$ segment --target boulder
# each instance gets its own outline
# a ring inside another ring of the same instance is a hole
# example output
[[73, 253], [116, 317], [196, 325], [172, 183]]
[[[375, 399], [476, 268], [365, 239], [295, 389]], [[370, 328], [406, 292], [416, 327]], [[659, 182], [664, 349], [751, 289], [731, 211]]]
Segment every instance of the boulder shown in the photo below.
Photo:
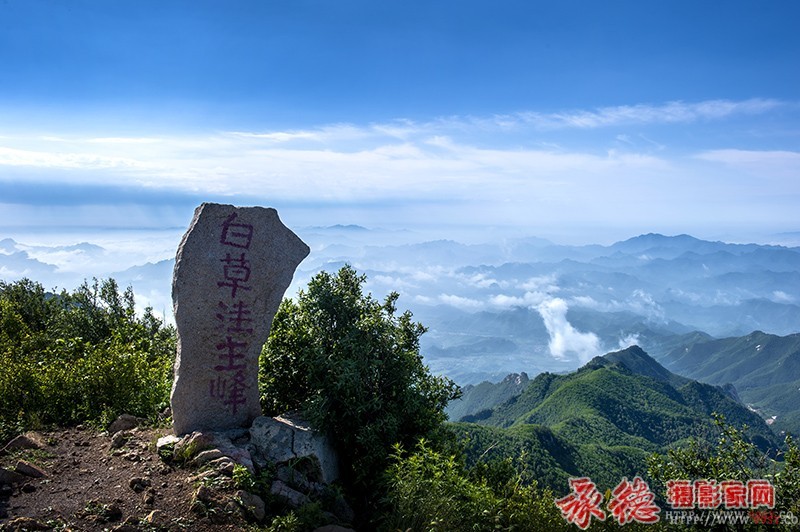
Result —
[[258, 522], [260, 522], [264, 520], [266, 516], [266, 506], [264, 500], [259, 496], [243, 490], [239, 490], [236, 494], [237, 499], [245, 510]]
[[273, 418], [263, 416], [255, 419], [250, 430], [251, 440], [250, 444], [251, 454], [262, 466], [268, 462], [279, 464], [303, 458], [310, 458], [318, 464], [320, 479], [309, 478], [309, 480], [331, 483], [339, 477], [338, 460], [335, 452], [327, 437], [312, 430], [308, 424], [296, 416], [292, 417], [288, 416]]
[[1, 455], [15, 450], [36, 449], [40, 449], [44, 447], [43, 437], [36, 433], [31, 432], [19, 435], [12, 439], [2, 450]]
[[306, 495], [298, 491], [293, 489], [283, 482], [279, 480], [276, 480], [272, 483], [270, 493], [284, 502], [292, 508], [298, 508], [311, 502], [311, 499]]
[[109, 426], [107, 430], [110, 435], [121, 431], [127, 431], [139, 426], [141, 420], [133, 415], [126, 414], [122, 414], [113, 421]]
[[37, 466], [31, 463], [26, 461], [21, 460], [17, 462], [15, 468], [15, 472], [22, 475], [33, 478], [40, 478], [46, 476], [46, 472]]

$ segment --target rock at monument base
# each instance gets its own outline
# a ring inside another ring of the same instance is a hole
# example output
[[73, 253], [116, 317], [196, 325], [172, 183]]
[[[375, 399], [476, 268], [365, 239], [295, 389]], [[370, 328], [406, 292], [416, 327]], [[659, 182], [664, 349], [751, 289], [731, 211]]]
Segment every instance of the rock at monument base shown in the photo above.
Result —
[[329, 483], [334, 481], [339, 477], [338, 460], [334, 450], [326, 437], [314, 431], [304, 422], [296, 417], [282, 417], [272, 418], [263, 416], [255, 419], [250, 429], [252, 454], [255, 461], [270, 462], [279, 464], [302, 458], [310, 458], [318, 462], [320, 479], [308, 479]]
[[[249, 450], [232, 442], [231, 436], [237, 437], [237, 433], [196, 432], [180, 437], [172, 436], [161, 437], [156, 444], [160, 455], [165, 458], [197, 467], [216, 462], [215, 470], [232, 470], [234, 464], [239, 464], [252, 473], [256, 472]], [[228, 468], [227, 463], [232, 464]]]
[[282, 500], [292, 508], [298, 508], [311, 502], [311, 499], [306, 495], [290, 487], [281, 480], [276, 480], [272, 483], [270, 493]]
[[198, 431], [246, 427], [261, 413], [258, 389], [258, 358], [281, 300], [292, 279], [296, 267], [309, 253], [309, 247], [282, 224], [275, 209], [205, 203], [196, 209], [193, 220], [178, 249], [173, 279], [173, 303], [178, 335], [178, 349], [171, 399], [174, 430], [177, 435]]
[[[338, 478], [338, 462], [336, 454], [326, 437], [315, 432], [297, 416], [287, 415], [279, 418], [257, 417], [249, 430], [237, 429], [222, 431], [196, 431], [181, 437], [170, 435], [159, 438], [156, 444], [159, 454], [170, 466], [194, 468], [200, 472], [186, 480], [191, 484], [201, 484], [192, 497], [192, 510], [201, 515], [220, 510], [219, 515], [237, 515], [261, 523], [266, 517], [266, 506], [264, 500], [244, 490], [238, 491], [235, 497], [224, 497], [223, 492], [211, 487], [229, 485], [237, 479], [237, 468], [241, 466], [248, 470], [254, 483], [260, 490], [267, 486], [272, 497], [267, 500], [284, 504], [291, 508], [298, 508], [313, 502], [322, 505], [324, 522], [347, 523], [354, 521], [354, 513], [338, 488], [329, 485]], [[129, 489], [150, 495], [146, 480], [136, 477], [129, 480]], [[151, 506], [155, 497], [144, 503]]]
[[266, 507], [265, 503], [261, 497], [243, 490], [240, 490], [236, 492], [236, 497], [244, 509], [248, 511], [257, 522], [262, 522], [266, 516]]

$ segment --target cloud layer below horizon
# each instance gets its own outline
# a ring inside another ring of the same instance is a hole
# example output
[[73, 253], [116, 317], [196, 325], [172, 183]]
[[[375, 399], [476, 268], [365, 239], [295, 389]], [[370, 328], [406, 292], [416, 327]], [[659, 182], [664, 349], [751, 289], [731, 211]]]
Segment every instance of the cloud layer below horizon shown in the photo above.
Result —
[[[198, 198], [218, 198], [235, 202], [265, 202], [313, 212], [339, 212], [330, 223], [377, 223], [397, 224], [425, 218], [425, 222], [474, 225], [545, 226], [555, 224], [576, 226], [611, 225], [666, 231], [712, 224], [794, 229], [800, 186], [795, 176], [800, 163], [800, 152], [784, 148], [780, 141], [755, 143], [744, 149], [719, 133], [743, 120], [756, 130], [775, 113], [797, 113], [797, 104], [766, 99], [736, 101], [668, 102], [661, 105], [636, 105], [548, 113], [530, 112], [484, 117], [445, 117], [424, 123], [402, 120], [387, 123], [326, 125], [302, 130], [196, 132], [189, 134], [156, 134], [151, 130], [135, 136], [65, 134], [54, 129], [30, 135], [0, 130], [0, 178], [5, 216], [0, 216], [0, 226], [25, 222], [25, 205], [48, 206], [48, 193], [52, 204], [68, 207], [137, 204], [149, 207], [196, 203]], [[695, 141], [687, 143], [684, 137], [689, 129]], [[30, 223], [42, 213], [29, 213]]]

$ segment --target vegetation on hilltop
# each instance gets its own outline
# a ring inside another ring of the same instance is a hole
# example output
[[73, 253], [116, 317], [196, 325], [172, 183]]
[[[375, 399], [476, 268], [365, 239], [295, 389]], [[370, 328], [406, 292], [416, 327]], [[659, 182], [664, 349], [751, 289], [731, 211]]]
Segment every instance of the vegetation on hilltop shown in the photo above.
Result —
[[49, 293], [39, 284], [26, 279], [13, 283], [0, 282], [0, 386], [0, 442], [21, 431], [52, 425], [72, 425], [86, 422], [104, 426], [120, 414], [126, 413], [146, 418], [155, 418], [168, 404], [175, 350], [175, 330], [165, 325], [147, 309], [141, 317], [136, 317], [133, 291], [129, 288], [122, 293], [113, 279], [84, 284], [72, 292]]
[[577, 371], [565, 375], [539, 374], [521, 394], [488, 411], [465, 417], [462, 421], [473, 421], [484, 425], [508, 427], [526, 424], [541, 424], [549, 427], [557, 434], [573, 442], [607, 445], [623, 445], [651, 451], [683, 441], [691, 437], [706, 437], [713, 434], [713, 422], [710, 416], [714, 411], [723, 415], [737, 426], [746, 425], [750, 427], [749, 436], [755, 439], [763, 450], [780, 446], [778, 440], [761, 418], [734, 400], [719, 388], [680, 377], [666, 370], [639, 348], [635, 346], [625, 350], [595, 358]]

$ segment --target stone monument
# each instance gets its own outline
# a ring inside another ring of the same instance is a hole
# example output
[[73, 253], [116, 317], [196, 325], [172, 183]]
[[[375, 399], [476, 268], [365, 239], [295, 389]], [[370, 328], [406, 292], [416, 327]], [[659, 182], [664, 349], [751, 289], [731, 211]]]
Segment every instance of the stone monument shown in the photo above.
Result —
[[221, 430], [249, 426], [261, 413], [258, 386], [258, 359], [277, 309], [298, 265], [309, 253], [309, 247], [281, 222], [275, 209], [204, 203], [196, 209], [191, 223], [178, 248], [173, 278], [172, 297], [178, 336], [178, 344], [171, 403], [175, 434], [179, 435], [201, 430]]

